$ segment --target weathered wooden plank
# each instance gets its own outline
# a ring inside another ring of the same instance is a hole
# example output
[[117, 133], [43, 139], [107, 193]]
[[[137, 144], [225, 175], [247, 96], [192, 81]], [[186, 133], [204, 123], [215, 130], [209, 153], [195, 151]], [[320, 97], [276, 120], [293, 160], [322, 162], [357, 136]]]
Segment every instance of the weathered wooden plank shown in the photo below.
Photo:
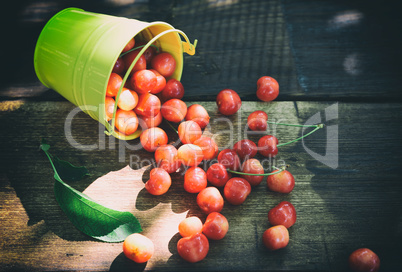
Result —
[[[290, 194], [285, 195], [269, 192], [264, 183], [254, 189], [245, 203], [238, 207], [226, 203], [222, 213], [229, 219], [230, 231], [222, 241], [211, 241], [210, 252], [205, 260], [196, 264], [188, 264], [178, 256], [176, 249], [178, 223], [186, 216], [197, 215], [204, 221], [206, 217], [197, 207], [194, 195], [185, 192], [182, 186], [183, 178], [180, 173], [172, 174], [173, 184], [166, 196], [152, 197], [143, 188], [149, 169], [143, 167], [152, 162], [152, 154], [141, 150], [119, 150], [123, 142], [105, 138], [105, 149], [99, 148], [98, 123], [82, 113], [73, 118], [72, 136], [76, 142], [85, 145], [98, 144], [93, 150], [81, 150], [71, 145], [66, 138], [64, 128], [67, 116], [75, 107], [67, 102], [33, 102], [11, 101], [1, 103], [0, 119], [5, 129], [0, 136], [1, 149], [0, 222], [1, 240], [0, 253], [2, 270], [16, 269], [49, 270], [103, 270], [150, 269], [183, 271], [194, 270], [291, 270], [346, 271], [348, 254], [358, 247], [370, 247], [381, 257], [383, 270], [400, 270], [398, 247], [401, 240], [401, 188], [399, 173], [401, 165], [401, 105], [319, 102], [276, 102], [272, 103], [244, 102], [241, 112], [228, 118], [230, 122], [222, 119], [213, 102], [201, 102], [212, 116], [210, 132], [214, 135], [221, 149], [247, 136], [255, 142], [260, 135], [244, 134], [244, 124], [249, 113], [257, 109], [265, 110], [271, 120], [292, 123], [304, 123], [320, 114], [323, 122], [327, 108], [328, 127], [306, 138], [304, 142], [281, 147], [275, 162], [285, 161], [296, 180], [296, 187]], [[154, 242], [157, 249], [154, 257], [145, 266], [135, 266], [122, 255], [121, 244], [108, 244], [95, 241], [85, 236], [75, 229], [59, 208], [53, 193], [53, 175], [47, 159], [38, 149], [42, 137], [47, 139], [53, 154], [74, 164], [87, 166], [92, 176], [71, 185], [110, 207], [133, 212], [141, 222], [145, 232]], [[282, 200], [292, 201], [298, 213], [298, 221], [290, 230], [290, 244], [283, 250], [269, 253], [262, 244], [262, 232], [269, 227], [266, 212]], [[336, 124], [338, 128], [338, 157], [337, 169], [328, 167], [307, 152], [314, 152], [324, 155], [327, 148], [336, 143], [334, 138], [326, 139], [326, 132], [333, 135]], [[282, 142], [301, 136], [301, 128], [271, 127], [270, 131]], [[177, 140], [174, 132], [164, 125], [171, 141]], [[139, 143], [137, 139], [128, 143], [132, 148]]]

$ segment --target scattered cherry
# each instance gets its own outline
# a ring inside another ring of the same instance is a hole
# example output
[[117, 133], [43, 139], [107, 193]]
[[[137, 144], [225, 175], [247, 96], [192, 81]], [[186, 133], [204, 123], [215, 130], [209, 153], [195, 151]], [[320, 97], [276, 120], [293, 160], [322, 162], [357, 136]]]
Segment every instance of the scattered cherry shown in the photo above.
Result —
[[228, 221], [225, 216], [217, 212], [213, 212], [209, 214], [208, 215], [202, 229], [202, 231], [206, 236], [208, 238], [214, 240], [219, 240], [223, 239], [228, 231], [229, 227], [229, 225]]
[[266, 157], [273, 157], [277, 155], [278, 151], [278, 146], [277, 148], [278, 140], [275, 136], [270, 135], [266, 135], [262, 137], [261, 137], [258, 142], [258, 152], [262, 155]]
[[154, 152], [159, 146], [166, 145], [168, 141], [168, 139], [167, 135], [164, 130], [158, 127], [155, 127], [147, 129], [141, 133], [140, 137], [140, 141], [144, 149], [150, 152]]
[[186, 237], [201, 233], [203, 228], [203, 225], [201, 221], [198, 217], [194, 216], [192, 216], [186, 218], [180, 222], [178, 228], [179, 232], [182, 237]]
[[158, 166], [159, 167], [165, 170], [169, 173], [173, 173], [177, 171], [180, 167], [181, 165], [181, 161], [178, 157], [178, 152], [176, 148], [172, 145], [166, 144], [168, 145], [164, 145], [160, 146], [156, 149], [154, 154], [155, 160]]
[[351, 270], [358, 272], [375, 272], [379, 270], [380, 264], [380, 260], [376, 253], [375, 253], [371, 250], [367, 248], [360, 248], [351, 253], [349, 257], [349, 266]]
[[242, 178], [236, 177], [229, 179], [224, 188], [224, 195], [226, 200], [233, 205], [238, 205], [242, 204], [250, 193], [251, 191], [251, 187], [248, 181]]
[[194, 141], [200, 138], [202, 134], [201, 128], [200, 127], [196, 122], [192, 121], [185, 121], [181, 123], [180, 124], [178, 128], [178, 134], [180, 139], [183, 144], [190, 144], [194, 143]]
[[182, 100], [176, 99], [171, 99], [163, 103], [161, 110], [162, 116], [168, 121], [177, 123], [181, 121], [185, 118], [187, 112], [187, 108], [186, 104]]
[[257, 153], [257, 145], [252, 141], [248, 139], [244, 139], [239, 141], [234, 144], [233, 149], [238, 155], [241, 160], [246, 160], [254, 157]]
[[143, 116], [138, 116], [139, 123], [140, 127], [144, 130], [149, 128], [156, 127], [160, 125], [163, 119], [162, 116], [163, 115], [159, 112], [156, 116], [147, 117]]
[[127, 258], [132, 260], [137, 263], [145, 263], [151, 258], [154, 253], [154, 245], [152, 241], [147, 237], [138, 233], [134, 233], [128, 236], [127, 236], [123, 243], [123, 253]]
[[184, 188], [187, 192], [192, 193], [199, 193], [199, 192], [207, 187], [207, 178], [206, 174], [204, 170], [198, 167], [190, 167], [186, 172], [184, 178]]
[[204, 156], [203, 153], [202, 149], [198, 146], [193, 144], [184, 144], [178, 149], [178, 153], [177, 154], [179, 159], [184, 166], [195, 166], [199, 165], [202, 161]]
[[193, 144], [194, 144], [200, 147], [203, 151], [204, 156], [204, 160], [210, 160], [214, 158], [218, 155], [219, 149], [218, 151], [218, 146], [214, 140], [212, 138], [204, 136], [201, 136], [199, 139], [195, 140]]
[[220, 91], [218, 95], [217, 96], [216, 101], [218, 108], [219, 112], [223, 114], [224, 115], [232, 115], [236, 113], [240, 108], [242, 104], [242, 102], [239, 96], [234, 90], [229, 89], [225, 89], [221, 91]]
[[223, 187], [231, 177], [231, 174], [229, 173], [224, 165], [220, 163], [213, 163], [208, 169], [206, 173], [207, 175], [207, 180], [213, 185], [217, 187]]
[[268, 176], [267, 181], [268, 188], [272, 191], [282, 193], [290, 193], [293, 189], [295, 185], [295, 180], [293, 176], [290, 172], [286, 170], [279, 172], [279, 170], [275, 170], [270, 173], [280, 172], [279, 173]]
[[247, 119], [247, 124], [250, 129], [254, 131], [265, 131], [267, 128], [268, 115], [263, 111], [259, 110], [257, 111], [255, 111], [250, 114]]
[[288, 245], [289, 241], [289, 234], [288, 230], [285, 226], [281, 225], [279, 225], [271, 227], [264, 232], [262, 237], [264, 245], [270, 250], [275, 250], [286, 247]]
[[147, 93], [139, 95], [139, 97], [137, 105], [134, 110], [138, 115], [146, 117], [152, 117], [157, 115], [160, 111], [161, 103], [158, 97], [154, 95], [149, 93]]
[[198, 262], [202, 260], [207, 256], [209, 249], [209, 242], [206, 236], [201, 233], [181, 238], [177, 244], [177, 250], [179, 255], [185, 260], [191, 263]]
[[197, 203], [200, 208], [204, 213], [209, 214], [213, 212], [220, 212], [222, 209], [224, 205], [224, 200], [221, 194], [217, 188], [215, 187], [206, 187], [206, 188], [199, 192], [196, 199]]
[[190, 106], [189, 105], [185, 119], [187, 121], [191, 120], [197, 122], [201, 129], [205, 128], [209, 123], [210, 117], [208, 113], [205, 108], [201, 105], [197, 104], [194, 104]]
[[279, 94], [279, 85], [277, 81], [273, 78], [268, 76], [264, 76], [260, 78], [259, 78], [257, 82], [257, 91], [256, 93], [258, 98], [263, 101], [267, 102], [276, 99]]
[[[257, 174], [264, 174], [264, 169], [259, 160], [253, 158], [245, 161], [242, 166], [242, 172], [244, 173]], [[252, 186], [256, 186], [260, 184], [264, 178], [264, 176], [244, 175], [242, 175], [242, 178], [246, 179], [250, 184]]]
[[223, 149], [218, 155], [218, 162], [223, 165], [227, 168], [232, 169], [230, 170], [236, 171], [240, 169], [240, 163], [241, 165], [240, 159], [236, 152], [234, 150], [230, 149]]
[[171, 185], [171, 178], [168, 172], [161, 168], [155, 168], [150, 171], [150, 176], [149, 180], [145, 183], [145, 188], [150, 194], [155, 195], [161, 195], [166, 193], [169, 189]]
[[294, 207], [290, 202], [286, 201], [282, 201], [268, 212], [268, 219], [271, 225], [282, 225], [286, 227], [286, 228], [290, 228], [296, 221], [297, 217], [296, 215], [296, 211]]

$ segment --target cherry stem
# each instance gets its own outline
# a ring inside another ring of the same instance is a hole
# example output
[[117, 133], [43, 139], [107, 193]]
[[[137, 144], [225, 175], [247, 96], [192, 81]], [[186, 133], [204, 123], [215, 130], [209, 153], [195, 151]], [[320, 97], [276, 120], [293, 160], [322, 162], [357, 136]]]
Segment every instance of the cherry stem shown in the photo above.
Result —
[[280, 123], [267, 121], [268, 124], [273, 124], [286, 126], [299, 127], [311, 127], [315, 128], [320, 127], [321, 129], [324, 125], [325, 124], [312, 125], [308, 125], [294, 124]]
[[170, 127], [172, 129], [178, 134], [178, 131], [169, 121], [165, 120], [165, 121]]
[[[291, 141], [285, 143], [279, 144], [276, 146], [278, 147], [290, 144], [300, 140], [310, 135], [316, 131], [324, 127], [323, 123], [318, 125], [314, 125], [311, 127], [315, 127], [315, 129], [304, 135]], [[305, 125], [301, 125], [299, 126], [303, 126]], [[307, 126], [310, 127], [312, 126]]]
[[271, 167], [275, 170], [279, 170], [279, 171], [268, 173], [261, 174], [245, 173], [236, 171], [229, 169], [227, 169], [228, 172], [241, 175], [256, 176], [268, 176], [272, 175], [277, 174], [287, 169], [285, 168], [287, 167], [276, 168], [278, 167]]
[[[125, 55], [131, 52], [144, 47], [146, 44], [144, 45], [140, 45], [142, 46], [135, 47], [125, 52], [120, 54], [119, 58], [120, 58]], [[151, 44], [150, 46], [154, 47], [158, 50], [156, 51], [159, 52], [159, 48], [155, 45]]]

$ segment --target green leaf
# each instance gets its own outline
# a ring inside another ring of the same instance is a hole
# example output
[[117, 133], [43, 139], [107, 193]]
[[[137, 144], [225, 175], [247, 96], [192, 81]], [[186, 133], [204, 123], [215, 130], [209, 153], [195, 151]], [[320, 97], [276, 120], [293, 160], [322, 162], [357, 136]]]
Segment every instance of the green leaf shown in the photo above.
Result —
[[52, 157], [48, 151], [50, 146], [42, 142], [41, 148], [47, 156], [53, 168], [55, 181], [54, 188], [55, 196], [61, 208], [75, 226], [81, 231], [87, 235], [105, 242], [121, 242], [129, 235], [133, 233], [142, 231], [140, 224], [131, 212], [124, 212], [111, 209], [103, 206], [99, 204], [86, 195], [76, 190], [64, 182], [60, 176], [70, 178], [70, 180], [77, 180], [88, 174], [86, 167], [77, 167], [67, 162]]

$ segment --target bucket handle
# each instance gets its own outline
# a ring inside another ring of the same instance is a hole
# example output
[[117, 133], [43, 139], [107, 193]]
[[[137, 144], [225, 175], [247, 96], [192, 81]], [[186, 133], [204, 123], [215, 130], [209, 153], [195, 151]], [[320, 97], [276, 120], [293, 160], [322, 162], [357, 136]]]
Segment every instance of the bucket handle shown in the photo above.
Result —
[[[183, 31], [176, 29], [170, 29], [160, 33], [154, 37], [142, 48], [133, 61], [127, 71], [123, 78], [122, 83], [116, 96], [116, 97], [111, 125], [109, 125], [108, 130], [105, 130], [105, 134], [109, 136], [115, 134], [115, 117], [117, 109], [117, 101], [118, 101], [123, 88], [133, 68], [138, 60], [142, 55], [148, 48], [150, 46], [158, 39], [162, 36], [176, 31], [179, 35], [180, 33], [185, 40], [186, 41], [181, 41], [183, 51], [190, 55], [194, 55], [196, 46], [198, 41], [199, 40], [195, 39], [192, 45], [187, 36]], [[127, 135], [128, 139], [134, 139], [138, 137], [141, 133], [141, 129], [138, 127], [137, 131], [130, 135]], [[121, 138], [123, 137], [118, 137]]]

